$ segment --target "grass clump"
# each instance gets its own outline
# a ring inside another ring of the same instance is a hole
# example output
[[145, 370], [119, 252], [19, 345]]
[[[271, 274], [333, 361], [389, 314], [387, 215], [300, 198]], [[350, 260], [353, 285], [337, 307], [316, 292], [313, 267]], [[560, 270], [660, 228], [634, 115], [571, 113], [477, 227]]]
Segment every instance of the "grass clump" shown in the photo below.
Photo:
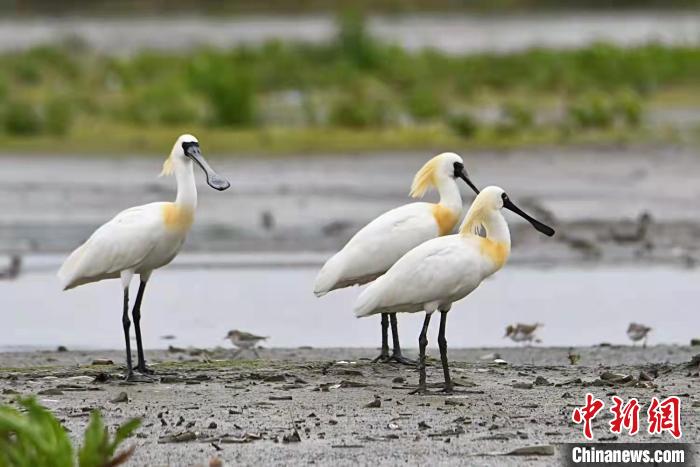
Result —
[[629, 91], [614, 95], [608, 95], [600, 93], [591, 93], [585, 94], [571, 102], [567, 109], [568, 120], [574, 127], [604, 129], [616, 126], [639, 127], [643, 117], [643, 105], [641, 99], [634, 93]]
[[644, 114], [644, 105], [642, 99], [637, 93], [627, 90], [616, 96], [613, 102], [613, 110], [618, 116], [624, 124], [630, 127], [639, 127], [642, 122]]
[[44, 126], [47, 133], [56, 136], [65, 136], [70, 130], [73, 124], [74, 118], [74, 113], [73, 104], [70, 99], [58, 96], [53, 96], [47, 100], [44, 106]]
[[450, 129], [458, 136], [468, 139], [474, 137], [479, 127], [479, 124], [474, 116], [467, 112], [460, 112], [450, 115], [447, 120], [447, 123]]
[[188, 70], [187, 83], [192, 90], [203, 96], [209, 107], [211, 123], [218, 125], [235, 127], [252, 125], [255, 120], [255, 106], [256, 96], [253, 76], [246, 70], [245, 66], [236, 64], [230, 57], [214, 53], [205, 53], [192, 62]]
[[29, 136], [39, 134], [42, 130], [42, 121], [41, 116], [36, 106], [31, 101], [16, 99], [12, 99], [5, 103], [1, 116], [2, 120], [2, 128], [8, 133], [12, 135]]
[[349, 11], [339, 16], [338, 22], [338, 31], [336, 39], [336, 43], [338, 50], [338, 54], [342, 56], [355, 66], [361, 69], [371, 69], [376, 68], [380, 60], [380, 46], [378, 42], [368, 34], [366, 27], [366, 23], [362, 14], [357, 11]]
[[351, 84], [346, 91], [337, 96], [330, 107], [329, 124], [333, 126], [353, 128], [384, 127], [390, 123], [392, 116], [392, 101], [389, 90], [381, 83], [374, 80], [365, 79], [357, 81]]
[[497, 124], [497, 130], [503, 133], [515, 133], [529, 130], [535, 125], [535, 115], [533, 110], [528, 106], [522, 103], [513, 101], [508, 101], [501, 106], [500, 113], [500, 118]]
[[119, 445], [135, 431], [141, 423], [138, 419], [132, 419], [118, 428], [111, 438], [99, 412], [93, 410], [76, 460], [68, 434], [55, 417], [32, 398], [18, 400], [23, 412], [8, 406], [0, 406], [0, 467], [21, 466], [68, 467], [74, 466], [85, 467], [98, 467], [115, 466], [125, 463], [133, 452], [134, 447], [118, 452]]

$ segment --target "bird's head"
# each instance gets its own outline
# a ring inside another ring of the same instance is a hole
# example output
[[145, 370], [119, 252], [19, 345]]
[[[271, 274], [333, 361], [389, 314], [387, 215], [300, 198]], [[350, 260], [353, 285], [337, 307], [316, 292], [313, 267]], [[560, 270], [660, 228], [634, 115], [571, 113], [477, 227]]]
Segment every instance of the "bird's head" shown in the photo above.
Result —
[[215, 172], [201, 154], [199, 143], [195, 136], [187, 134], [182, 134], [176, 141], [169, 156], [164, 163], [161, 175], [170, 175], [177, 171], [179, 167], [185, 167], [190, 166], [194, 162], [202, 169], [206, 176], [207, 184], [214, 189], [221, 191], [228, 189], [231, 185], [226, 179]]
[[240, 335], [240, 331], [236, 330], [230, 330], [224, 338], [225, 339], [237, 339]]
[[504, 338], [508, 337], [514, 334], [516, 327], [513, 325], [509, 325], [506, 327], [506, 331], [504, 336], [502, 337]]
[[463, 159], [459, 155], [450, 152], [446, 152], [438, 155], [429, 160], [417, 173], [414, 178], [411, 189], [410, 195], [415, 198], [421, 198], [430, 187], [437, 187], [449, 180], [462, 179], [474, 192], [478, 194], [479, 190], [472, 182], [469, 177], [465, 168]]
[[529, 222], [535, 229], [544, 234], [551, 237], [555, 233], [554, 229], [535, 219], [516, 206], [502, 188], [495, 186], [490, 186], [483, 189], [477, 196], [470, 209], [476, 211], [482, 210], [487, 212], [492, 211], [499, 211], [505, 208], [517, 214]]

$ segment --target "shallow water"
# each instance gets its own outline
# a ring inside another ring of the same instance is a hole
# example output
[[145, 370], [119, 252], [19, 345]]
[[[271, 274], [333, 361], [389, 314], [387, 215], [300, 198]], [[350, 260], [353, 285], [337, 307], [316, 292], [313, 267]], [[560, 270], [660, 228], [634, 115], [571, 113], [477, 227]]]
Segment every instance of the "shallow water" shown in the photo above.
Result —
[[[680, 12], [628, 11], [599, 13], [569, 12], [560, 14], [484, 16], [455, 14], [447, 15], [403, 15], [392, 17], [373, 17], [368, 24], [371, 32], [379, 37], [412, 49], [430, 47], [453, 53], [492, 51], [506, 52], [536, 46], [563, 47], [579, 47], [597, 40], [604, 40], [623, 45], [630, 45], [654, 41], [665, 43], [684, 43], [700, 41], [700, 16], [695, 12]], [[320, 42], [330, 40], [335, 32], [334, 17], [304, 14], [300, 16], [254, 16], [219, 19], [188, 16], [164, 18], [130, 18], [126, 19], [72, 18], [0, 19], [0, 50], [17, 50], [66, 38], [79, 38], [99, 50], [111, 53], [129, 53], [142, 49], [179, 50], [204, 45], [226, 47], [244, 43], [255, 44], [272, 39]]]
[[[379, 321], [377, 317], [355, 319], [351, 312], [352, 305], [359, 292], [357, 288], [337, 291], [318, 300], [311, 292], [319, 257], [290, 255], [256, 265], [247, 257], [220, 257], [206, 269], [201, 257], [183, 255], [171, 266], [155, 273], [144, 299], [142, 324], [146, 348], [163, 348], [169, 345], [210, 347], [227, 344], [222, 338], [229, 329], [236, 328], [271, 336], [267, 345], [275, 347], [312, 346], [316, 347], [375, 346], [379, 344]], [[454, 347], [499, 346], [510, 344], [502, 338], [505, 325], [511, 322], [544, 322], [545, 326], [540, 333], [544, 346], [573, 346], [597, 344], [602, 342], [627, 343], [625, 331], [629, 321], [639, 321], [655, 328], [649, 343], [686, 343], [697, 335], [698, 323], [697, 302], [700, 271], [659, 267], [637, 268], [566, 268], [542, 269], [510, 266], [506, 268], [453, 308], [448, 317], [448, 343]], [[0, 307], [3, 324], [0, 328], [0, 349], [65, 345], [71, 348], [120, 348], [123, 344], [121, 325], [121, 295], [117, 281], [107, 281], [64, 292], [59, 290], [54, 274], [60, 257], [29, 261], [28, 273], [13, 282], [0, 282]], [[416, 347], [422, 314], [400, 316], [401, 339], [405, 347]], [[432, 324], [430, 342], [434, 345], [438, 324], [437, 315]], [[163, 335], [175, 335], [175, 340], [162, 340]]]

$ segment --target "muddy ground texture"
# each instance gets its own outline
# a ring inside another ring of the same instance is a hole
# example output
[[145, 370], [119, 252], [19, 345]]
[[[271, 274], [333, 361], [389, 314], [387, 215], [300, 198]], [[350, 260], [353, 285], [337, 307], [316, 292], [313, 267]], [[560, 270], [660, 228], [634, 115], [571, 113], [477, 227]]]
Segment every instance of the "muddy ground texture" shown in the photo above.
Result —
[[[452, 374], [459, 385], [454, 395], [441, 394], [437, 383], [429, 395], [409, 395], [417, 381], [417, 370], [407, 366], [371, 363], [375, 349], [260, 349], [261, 360], [231, 360], [231, 350], [176, 349], [146, 352], [155, 374], [152, 382], [124, 383], [121, 351], [43, 351], [0, 354], [0, 401], [12, 404], [17, 395], [34, 395], [58, 417], [76, 440], [85, 428], [91, 410], [100, 409], [111, 427], [131, 417], [143, 417], [143, 427], [126, 443], [138, 446], [129, 465], [206, 465], [215, 457], [230, 465], [259, 465], [313, 463], [324, 465], [408, 464], [473, 465], [558, 465], [561, 443], [582, 441], [581, 427], [570, 422], [572, 409], [582, 404], [587, 391], [606, 401], [606, 409], [593, 421], [596, 441], [626, 441], [628, 437], [612, 435], [608, 430], [610, 396], [637, 397], [645, 410], [651, 397], [679, 396], [682, 401], [683, 442], [700, 442], [700, 347], [657, 346], [646, 348], [602, 346], [587, 348], [548, 348], [450, 349]], [[428, 383], [442, 382], [442, 372], [438, 360], [430, 359]], [[640, 432], [633, 441], [674, 441], [669, 434], [651, 436]], [[514, 455], [531, 446], [530, 455]]]

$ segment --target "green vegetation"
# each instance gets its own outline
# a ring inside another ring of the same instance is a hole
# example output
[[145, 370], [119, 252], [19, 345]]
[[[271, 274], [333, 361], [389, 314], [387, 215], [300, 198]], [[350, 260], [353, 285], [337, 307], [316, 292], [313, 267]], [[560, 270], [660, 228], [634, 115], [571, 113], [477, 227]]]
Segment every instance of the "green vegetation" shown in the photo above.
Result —
[[99, 15], [156, 14], [205, 14], [214, 15], [263, 13], [268, 14], [293, 13], [342, 12], [349, 8], [365, 11], [388, 13], [427, 12], [495, 12], [504, 13], [523, 12], [530, 13], [543, 11], [548, 12], [560, 10], [616, 10], [648, 8], [657, 9], [684, 9], [697, 7], [700, 3], [698, 0], [617, 0], [613, 2], [606, 0], [571, 0], [564, 2], [560, 0], [471, 0], [467, 1], [443, 0], [244, 0], [231, 1], [211, 0], [171, 0], [167, 2], [156, 0], [122, 0], [118, 2], [111, 0], [74, 0], [70, 2], [59, 2], [48, 0], [22, 0], [21, 9], [15, 1], [0, 5], [0, 12], [5, 13], [37, 14], [78, 15], [95, 14]]
[[23, 466], [69, 467], [76, 465], [82, 467], [98, 467], [115, 466], [125, 463], [133, 452], [134, 447], [117, 452], [119, 445], [135, 431], [141, 423], [138, 419], [133, 419], [119, 426], [111, 439], [99, 411], [93, 411], [84, 435], [83, 442], [76, 459], [68, 434], [55, 417], [32, 398], [18, 400], [24, 412], [8, 406], [0, 406], [0, 467]]
[[610, 141], [610, 135], [633, 137], [654, 134], [654, 128], [645, 128], [645, 109], [658, 106], [663, 96], [680, 92], [698, 101], [700, 86], [700, 47], [650, 44], [629, 49], [601, 43], [576, 50], [535, 49], [507, 54], [448, 55], [434, 50], [411, 52], [371, 37], [360, 15], [346, 15], [339, 22], [339, 32], [332, 42], [318, 45], [272, 41], [260, 46], [243, 46], [228, 50], [206, 48], [177, 54], [145, 52], [129, 57], [103, 56], [75, 42], [0, 55], [5, 66], [0, 69], [0, 138], [5, 150], [40, 150], [44, 148], [82, 152], [163, 151], [179, 131], [211, 135], [219, 142], [206, 147], [224, 152], [311, 152], [343, 150], [426, 148], [449, 144], [459, 147], [574, 143], [584, 140]]

